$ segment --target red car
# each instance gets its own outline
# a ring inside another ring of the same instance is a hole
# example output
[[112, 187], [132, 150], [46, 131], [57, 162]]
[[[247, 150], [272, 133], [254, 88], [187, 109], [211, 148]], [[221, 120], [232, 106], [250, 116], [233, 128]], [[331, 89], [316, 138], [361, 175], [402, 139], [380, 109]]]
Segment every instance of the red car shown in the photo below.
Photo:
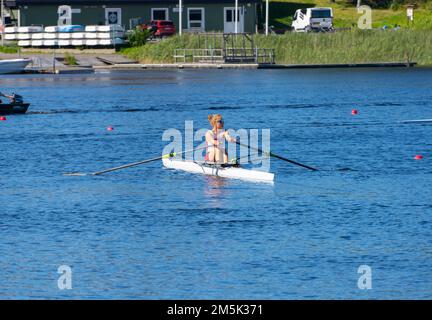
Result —
[[171, 36], [175, 34], [176, 32], [176, 28], [173, 22], [169, 20], [153, 20], [148, 23], [149, 24], [145, 24], [141, 27], [144, 29], [148, 29], [152, 31], [154, 36], [159, 37], [167, 36]]

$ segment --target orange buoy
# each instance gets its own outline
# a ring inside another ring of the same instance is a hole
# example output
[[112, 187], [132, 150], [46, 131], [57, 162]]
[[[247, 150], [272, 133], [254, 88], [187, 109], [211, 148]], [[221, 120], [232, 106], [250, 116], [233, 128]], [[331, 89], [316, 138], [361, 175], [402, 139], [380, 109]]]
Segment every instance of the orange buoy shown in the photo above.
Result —
[[108, 128], [107, 126], [107, 131], [112, 131], [115, 129], [111, 126], [109, 126]]
[[354, 115], [358, 115], [358, 110], [356, 109], [352, 109], [351, 114]]
[[413, 158], [416, 160], [420, 160], [423, 159], [423, 156], [421, 155], [417, 155]]

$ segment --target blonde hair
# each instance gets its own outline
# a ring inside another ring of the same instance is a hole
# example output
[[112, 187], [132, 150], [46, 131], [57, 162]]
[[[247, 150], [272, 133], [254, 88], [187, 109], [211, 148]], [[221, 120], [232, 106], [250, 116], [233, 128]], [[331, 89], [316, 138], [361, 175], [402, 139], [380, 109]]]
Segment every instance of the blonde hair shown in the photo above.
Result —
[[212, 127], [215, 127], [217, 123], [217, 121], [222, 120], [222, 115], [220, 114], [210, 114], [212, 115], [208, 115], [208, 119]]

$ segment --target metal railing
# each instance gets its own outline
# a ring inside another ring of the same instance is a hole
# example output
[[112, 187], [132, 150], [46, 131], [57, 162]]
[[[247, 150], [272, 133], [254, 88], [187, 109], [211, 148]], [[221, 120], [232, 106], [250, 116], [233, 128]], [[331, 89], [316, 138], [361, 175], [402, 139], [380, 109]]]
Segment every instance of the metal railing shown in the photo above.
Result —
[[256, 63], [263, 64], [275, 64], [275, 50], [271, 48], [259, 48], [257, 49], [256, 50]]
[[225, 62], [230, 63], [248, 63], [269, 64], [275, 64], [275, 56], [274, 49], [260, 48], [255, 48], [225, 48]]
[[254, 64], [275, 64], [275, 49], [259, 48], [255, 45], [252, 34], [244, 33], [198, 33], [198, 48], [194, 49], [174, 49], [174, 59], [175, 63], [223, 63]]
[[175, 63], [224, 63], [223, 49], [175, 49], [174, 58]]
[[224, 49], [175, 49], [174, 56], [174, 62], [177, 63], [246, 63], [269, 64], [275, 64], [275, 56], [274, 49], [258, 48], [226, 48]]

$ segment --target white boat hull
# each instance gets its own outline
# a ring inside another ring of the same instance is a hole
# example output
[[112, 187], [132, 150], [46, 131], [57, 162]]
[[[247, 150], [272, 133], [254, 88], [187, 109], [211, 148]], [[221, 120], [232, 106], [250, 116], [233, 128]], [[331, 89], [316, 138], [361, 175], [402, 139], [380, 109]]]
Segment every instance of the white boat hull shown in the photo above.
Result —
[[186, 161], [171, 159], [162, 159], [163, 165], [168, 168], [180, 170], [193, 173], [199, 173], [207, 175], [219, 176], [219, 177], [239, 179], [252, 181], [265, 182], [273, 182], [274, 178], [274, 174], [267, 172], [254, 170], [250, 170], [237, 167], [229, 167], [211, 166], [191, 161]]
[[30, 59], [12, 59], [10, 60], [0, 60], [0, 74], [6, 74], [19, 73], [23, 72], [25, 68], [31, 61]]

